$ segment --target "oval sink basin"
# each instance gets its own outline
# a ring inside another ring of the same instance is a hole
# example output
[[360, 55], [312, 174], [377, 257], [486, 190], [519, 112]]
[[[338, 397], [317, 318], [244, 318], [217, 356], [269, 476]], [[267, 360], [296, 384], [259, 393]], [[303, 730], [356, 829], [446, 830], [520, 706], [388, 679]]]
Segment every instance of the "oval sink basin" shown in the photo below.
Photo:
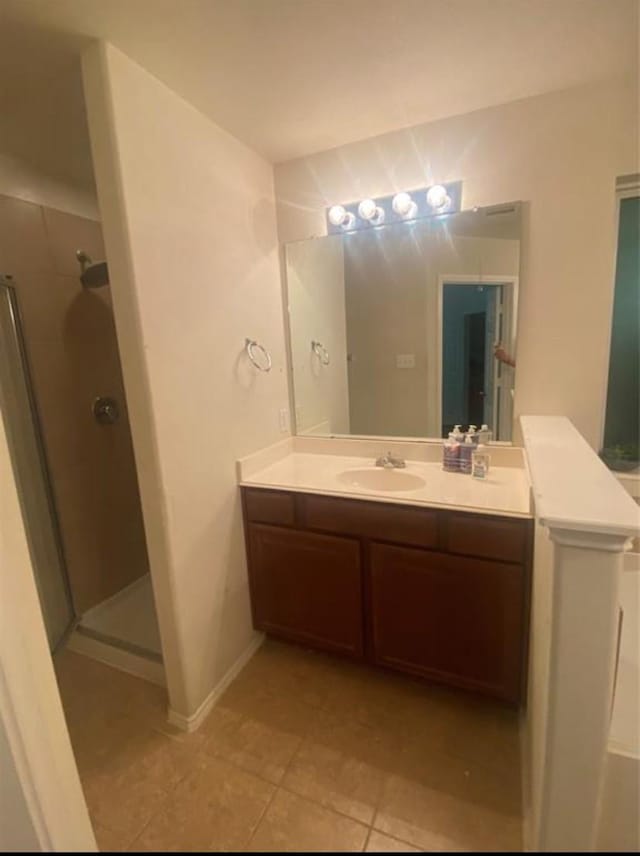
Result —
[[344, 471], [338, 475], [338, 479], [341, 483], [351, 487], [361, 488], [369, 490], [386, 492], [415, 490], [425, 486], [426, 482], [422, 477], [399, 469], [368, 468], [366, 469], [356, 469]]

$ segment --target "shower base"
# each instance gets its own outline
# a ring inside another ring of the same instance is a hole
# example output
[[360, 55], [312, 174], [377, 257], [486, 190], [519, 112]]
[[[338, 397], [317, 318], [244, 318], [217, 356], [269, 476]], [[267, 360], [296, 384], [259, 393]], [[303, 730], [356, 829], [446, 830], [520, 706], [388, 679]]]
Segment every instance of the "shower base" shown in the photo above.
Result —
[[150, 575], [147, 574], [113, 596], [87, 611], [82, 617], [68, 643], [69, 648], [108, 663], [115, 667], [157, 683], [164, 684], [164, 672], [162, 661], [161, 645]]

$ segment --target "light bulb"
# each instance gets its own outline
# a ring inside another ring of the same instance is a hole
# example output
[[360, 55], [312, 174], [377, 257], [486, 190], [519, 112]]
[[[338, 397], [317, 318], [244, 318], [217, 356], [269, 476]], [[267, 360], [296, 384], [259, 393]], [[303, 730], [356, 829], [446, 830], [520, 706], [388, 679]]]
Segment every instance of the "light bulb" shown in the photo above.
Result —
[[407, 218], [415, 217], [417, 210], [417, 206], [415, 202], [409, 194], [405, 192], [400, 192], [393, 197], [392, 204], [393, 211], [400, 217]]
[[436, 209], [442, 208], [449, 203], [450, 200], [445, 187], [441, 185], [433, 185], [427, 192], [427, 202], [430, 207]]
[[366, 199], [361, 201], [358, 207], [358, 214], [363, 219], [369, 221], [376, 217], [377, 209], [377, 205], [373, 199]]
[[354, 228], [355, 224], [356, 218], [354, 214], [350, 212], [345, 212], [345, 216], [341, 224], [340, 224], [343, 230], [349, 230]]
[[365, 199], [358, 205], [358, 215], [364, 220], [373, 225], [381, 225], [385, 219], [385, 212], [383, 208], [377, 205], [373, 199]]
[[328, 218], [331, 224], [335, 226], [341, 226], [346, 218], [347, 212], [343, 205], [333, 205], [329, 210], [328, 214]]

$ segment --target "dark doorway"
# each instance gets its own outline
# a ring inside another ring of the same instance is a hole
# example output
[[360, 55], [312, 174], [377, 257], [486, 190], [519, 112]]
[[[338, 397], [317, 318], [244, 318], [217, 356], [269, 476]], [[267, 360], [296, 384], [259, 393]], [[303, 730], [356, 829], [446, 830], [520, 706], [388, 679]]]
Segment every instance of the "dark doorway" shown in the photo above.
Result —
[[465, 381], [467, 412], [467, 423], [479, 426], [484, 422], [485, 387], [485, 367], [486, 349], [485, 345], [486, 317], [486, 312], [478, 312], [465, 315], [464, 324], [464, 353]]
[[494, 372], [493, 343], [499, 335], [498, 326], [499, 314], [497, 310], [501, 286], [482, 283], [468, 283], [462, 284], [444, 283], [442, 302], [442, 430], [445, 437], [455, 424], [482, 426], [484, 422], [490, 426], [494, 420]]

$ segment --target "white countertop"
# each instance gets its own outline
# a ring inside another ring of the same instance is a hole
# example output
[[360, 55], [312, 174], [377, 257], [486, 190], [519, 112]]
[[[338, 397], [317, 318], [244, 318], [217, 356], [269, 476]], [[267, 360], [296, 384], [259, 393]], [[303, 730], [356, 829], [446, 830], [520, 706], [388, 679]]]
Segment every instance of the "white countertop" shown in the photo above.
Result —
[[594, 536], [610, 536], [631, 537], [637, 533], [640, 522], [640, 510], [633, 500], [572, 424], [566, 417], [544, 416], [521, 416], [521, 422], [534, 496], [536, 512], [541, 524], [553, 529], [588, 533]]
[[[244, 473], [240, 466], [239, 477], [240, 485], [364, 499], [372, 501], [465, 510], [481, 513], [523, 517], [531, 517], [529, 483], [524, 469], [515, 467], [491, 467], [488, 480], [477, 480], [466, 474], [444, 472], [440, 463], [408, 461], [406, 468], [397, 472], [418, 475], [424, 479], [425, 485], [411, 490], [378, 491], [342, 483], [338, 478], [343, 471], [367, 468], [375, 469], [373, 458], [336, 455], [291, 452], [280, 459], [254, 471]], [[392, 479], [394, 471], [386, 471]]]

